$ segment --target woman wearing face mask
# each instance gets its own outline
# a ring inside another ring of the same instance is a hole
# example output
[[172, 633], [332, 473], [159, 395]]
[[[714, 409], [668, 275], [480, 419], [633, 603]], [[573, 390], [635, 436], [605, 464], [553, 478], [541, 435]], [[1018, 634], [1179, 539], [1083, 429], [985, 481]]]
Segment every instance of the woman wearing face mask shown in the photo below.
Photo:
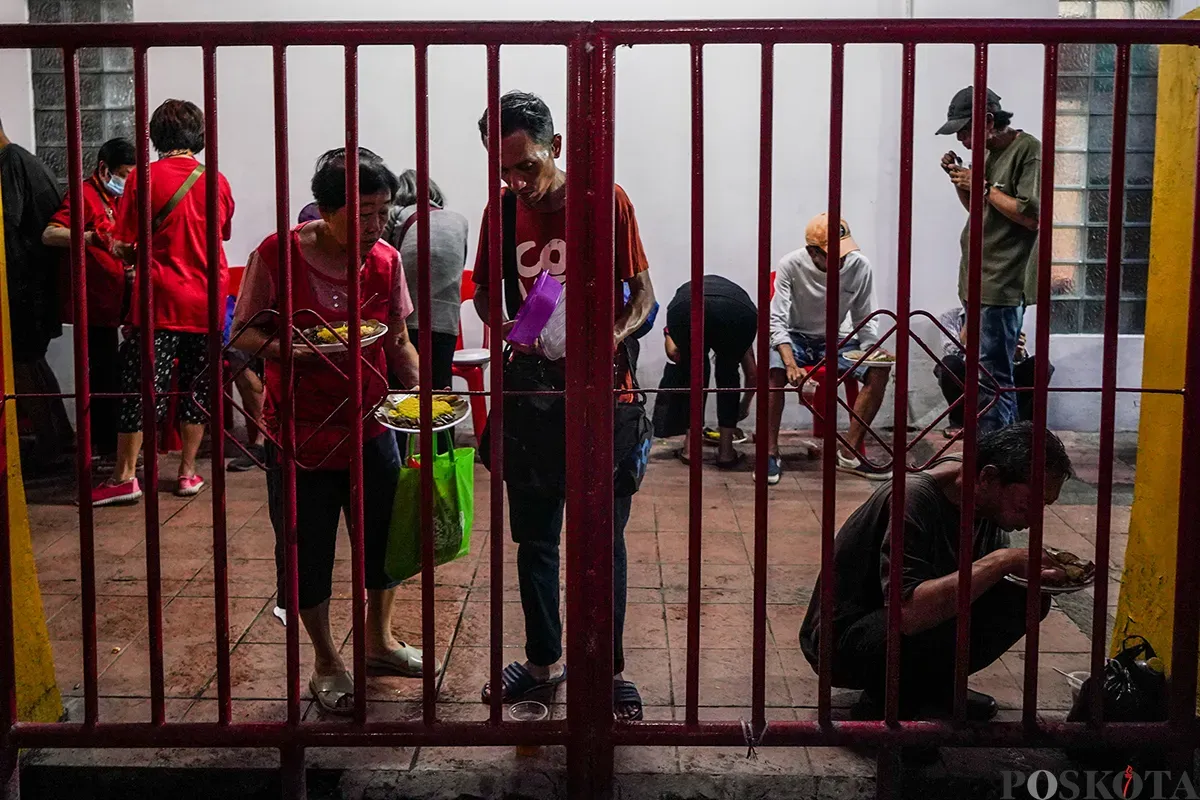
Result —
[[[329, 604], [339, 517], [349, 513], [351, 455], [349, 440], [353, 426], [362, 426], [365, 584], [369, 594], [365, 644], [369, 668], [412, 677], [421, 676], [423, 651], [397, 640], [390, 627], [395, 585], [382, 568], [400, 462], [395, 437], [368, 414], [366, 421], [356, 418], [349, 406], [351, 366], [345, 353], [336, 354], [338, 371], [301, 344], [294, 349], [294, 407], [299, 594], [299, 614], [315, 650], [314, 671], [309, 683], [311, 694], [325, 713], [352, 714], [354, 686], [330, 626]], [[389, 331], [383, 339], [363, 348], [362, 393], [364, 411], [385, 397], [389, 370], [407, 388], [417, 384], [419, 363], [404, 322], [413, 309], [399, 253], [382, 238], [398, 180], [375, 153], [359, 148], [360, 319], [385, 321]], [[326, 152], [318, 161], [311, 186], [321, 218], [298, 225], [288, 235], [291, 256], [294, 326], [302, 330], [318, 323], [316, 314], [331, 324], [349, 321], [348, 230], [344, 149]], [[285, 396], [277, 316], [268, 312], [279, 309], [278, 284], [279, 241], [275, 233], [264, 240], [249, 260], [234, 315], [232, 345], [251, 353], [261, 351], [266, 363], [264, 422], [271, 439], [267, 443], [267, 480], [269, 512], [276, 534], [278, 605], [285, 608], [286, 583], [283, 541], [284, 489], [280, 452], [272, 442], [282, 441], [280, 410]]]
[[[92, 393], [119, 393], [118, 330], [128, 303], [129, 273], [119, 258], [112, 253], [112, 235], [118, 201], [123, 193], [125, 180], [135, 166], [135, 147], [124, 138], [114, 138], [104, 143], [99, 151], [95, 170], [82, 184], [85, 241], [89, 370], [89, 384]], [[110, 461], [116, 455], [118, 402], [113, 398], [97, 398], [92, 401], [91, 424], [92, 455]], [[69, 250], [71, 243], [70, 198], [66, 197], [42, 234], [44, 245]], [[69, 260], [68, 255], [64, 260], [63, 277], [64, 319], [72, 321]]]

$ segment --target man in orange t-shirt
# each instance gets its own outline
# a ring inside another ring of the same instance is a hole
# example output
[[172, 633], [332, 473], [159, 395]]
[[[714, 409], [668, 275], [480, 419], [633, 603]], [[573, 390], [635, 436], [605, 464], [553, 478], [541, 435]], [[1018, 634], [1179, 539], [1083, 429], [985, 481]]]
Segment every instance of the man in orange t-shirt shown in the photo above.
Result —
[[[505, 478], [513, 540], [518, 544], [517, 566], [526, 633], [526, 663], [511, 663], [503, 672], [503, 695], [506, 702], [566, 680], [559, 601], [559, 545], [565, 501], [565, 487], [556, 474], [536, 475], [540, 469], [555, 474], [562, 459], [561, 402], [542, 414], [537, 403], [511, 398], [505, 400]], [[523, 299], [543, 270], [566, 286], [568, 271], [566, 260], [566, 173], [555, 164], [563, 145], [547, 105], [536, 95], [513, 91], [500, 100], [500, 170], [506, 189], [504, 216], [513, 230], [506, 236], [516, 251], [504, 254], [520, 292], [507, 294]], [[649, 449], [649, 425], [633, 391], [621, 396], [614, 422], [614, 685], [613, 714], [619, 720], [642, 719], [642, 701], [635, 685], [624, 679], [623, 635], [627, 563], [624, 533], [633, 497], [644, 473]], [[616, 388], [635, 388], [630, 359], [632, 339], [654, 307], [654, 294], [632, 204], [621, 186], [615, 186], [614, 342]], [[546, 375], [547, 385], [561, 388], [562, 364], [516, 347], [504, 366], [506, 387], [520, 388], [521, 377]], [[474, 274], [476, 311], [485, 322], [489, 320], [490, 294], [487, 213], [485, 209]], [[480, 133], [487, 146], [487, 112], [479, 120]], [[491, 687], [485, 684], [481, 698], [487, 703]], [[510, 300], [507, 314], [517, 313]], [[512, 326], [511, 320], [504, 324], [505, 335]]]

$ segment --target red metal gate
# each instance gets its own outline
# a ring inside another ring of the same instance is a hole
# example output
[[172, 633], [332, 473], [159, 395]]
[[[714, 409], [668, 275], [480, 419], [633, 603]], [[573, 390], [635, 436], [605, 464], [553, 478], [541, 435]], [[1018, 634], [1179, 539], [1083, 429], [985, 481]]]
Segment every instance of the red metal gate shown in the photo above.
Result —
[[[566, 720], [516, 727], [503, 721], [499, 692], [493, 694], [487, 722], [450, 722], [438, 720], [432, 657], [426, 659], [421, 723], [373, 721], [367, 717], [361, 430], [352, 432], [352, 520], [355, 713], [352, 724], [302, 723], [298, 619], [289, 613], [287, 632], [287, 721], [242, 723], [232, 721], [223, 436], [213, 436], [213, 537], [219, 713], [216, 723], [165, 723], [162, 606], [156, 460], [147, 458], [146, 546], [152, 714], [150, 723], [105, 723], [98, 715], [96, 597], [88, 402], [77, 403], [85, 717], [78, 723], [45, 724], [16, 721], [8, 516], [0, 514], [0, 659], [4, 708], [1, 781], [12, 788], [19, 747], [263, 747], [280, 749], [286, 797], [304, 796], [304, 748], [318, 746], [478, 745], [565, 744], [569, 797], [611, 797], [615, 745], [837, 745], [874, 742], [890, 753], [903, 744], [1047, 746], [1073, 742], [1153, 742], [1190, 749], [1198, 743], [1195, 713], [1200, 597], [1192, 588], [1200, 577], [1200, 494], [1184, 491], [1181, 497], [1170, 722], [1162, 724], [1067, 724], [1037, 719], [1038, 571], [1032, 570], [1022, 720], [979, 726], [965, 725], [972, 493], [967, 485], [962, 511], [955, 719], [947, 722], [899, 722], [899, 637], [889, 637], [886, 719], [880, 722], [835, 722], [831, 713], [831, 679], [836, 425], [825, 426], [822, 511], [822, 644], [817, 721], [765, 722], [768, 507], [765, 481], [756, 481], [753, 596], [752, 721], [699, 721], [702, 484], [699, 458], [691, 463], [685, 719], [615, 725], [611, 712], [612, 449], [606, 433], [612, 428], [612, 292], [616, 46], [687, 43], [692, 53], [692, 343], [703, 342], [703, 46], [720, 43], [757, 44], [761, 50], [761, 132], [757, 301], [764, 308], [769, 294], [775, 44], [822, 43], [831, 45], [829, 215], [841, 217], [844, 54], [847, 44], [896, 43], [903, 45], [897, 297], [892, 319], [899, 362], [909, 359], [912, 310], [910, 302], [915, 68], [918, 43], [967, 43], [975, 46], [975, 108], [984, 104], [989, 44], [1031, 43], [1045, 46], [1042, 162], [1054, 163], [1058, 44], [1099, 42], [1117, 45], [1102, 384], [1088, 389], [1102, 396], [1096, 562], [1108, 563], [1115, 404], [1118, 392], [1155, 391], [1117, 386], [1115, 358], [1120, 286], [1125, 132], [1130, 47], [1134, 44], [1200, 44], [1200, 24], [1187, 22], [932, 21], [855, 20], [694, 23], [266, 23], [254, 24], [0, 25], [0, 48], [58, 48], [64, 53], [71, 195], [76, 398], [89, 398], [83, 228], [79, 48], [114, 46], [134, 48], [139, 182], [149, 177], [147, 48], [190, 45], [203, 49], [207, 154], [210, 353], [214, 375], [210, 414], [219, 421], [227, 401], [221, 371], [223, 301], [218, 292], [216, 48], [267, 45], [273, 47], [277, 222], [281, 242], [288, 230], [287, 47], [332, 44], [345, 49], [348, 240], [358, 248], [358, 46], [403, 44], [415, 46], [420, 315], [426, 331], [430, 304], [428, 229], [428, 47], [468, 43], [487, 47], [489, 198], [499, 191], [499, 55], [502, 44], [559, 45], [568, 50], [568, 261], [580, 266], [567, 310], [573, 319], [567, 390], [568, 502], [575, 538], [568, 552], [567, 608], [572, 676]], [[499, 686], [502, 664], [503, 548], [502, 452], [491, 453], [491, 683]], [[284, 455], [289, 609], [298, 604], [295, 487], [295, 434], [289, 419], [280, 441]], [[434, 650], [432, 485], [427, 472], [421, 491], [424, 550], [422, 617], [425, 653]], [[983, 171], [976, 171], [972, 193], [968, 325], [979, 323]], [[153, 326], [148, 269], [151, 209], [145, 192], [139, 194], [141, 302], [148, 329]], [[280, 247], [284, 382], [291, 387], [291, 254]], [[1186, 389], [1200, 386], [1200, 281], [1191, 285]], [[1096, 584], [1091, 660], [1095, 674], [1105, 658], [1107, 583]], [[153, 354], [147, 346], [142, 368], [146, 451], [155, 453]], [[1048, 371], [1041, 358], [1036, 378], [1035, 465], [1043, 462]], [[350, 284], [352, 378], [362, 372], [357, 276]], [[490, 204], [491, 285], [501, 283], [499, 206]], [[1050, 303], [1050, 235], [1040, 240], [1039, 305]], [[421, 358], [422, 427], [431, 429], [431, 360]], [[968, 349], [965, 407], [978, 404], [979, 354]], [[1052, 230], [1053, 170], [1042, 173], [1041, 231]], [[701, 418], [700, 346], [693, 346], [691, 418]], [[1200, 405], [1186, 394], [1184, 441], [1200, 437]], [[973, 475], [976, 419], [967, 414], [963, 473]], [[1200, 449], [1184, 448], [1182, 486], [1200, 476]], [[905, 419], [909, 375], [901, 368], [896, 375], [896, 419]], [[899, 627], [899, 561], [893, 563], [890, 630]], [[1049, 352], [1050, 315], [1038, 314], [1036, 352]], [[898, 424], [886, 448], [905, 455], [914, 444]], [[759, 372], [757, 417], [767, 419], [767, 376]], [[902, 522], [904, 481], [893, 484], [893, 520]], [[768, 359], [766, 313], [759, 317], [758, 361]], [[825, 339], [839, 338], [837, 307], [828, 304]], [[766, 475], [766, 436], [759, 435], [755, 474]], [[880, 793], [893, 786], [889, 760], [880, 757]], [[1032, 526], [1030, 551], [1038, 552], [1043, 528], [1041, 511]], [[826, 409], [841, 403], [833, 380], [823, 385]], [[6, 491], [8, 455], [0, 438], [0, 492]], [[500, 329], [501, 298], [492, 296], [490, 327]], [[501, 370], [491, 370], [491, 398], [503, 393]], [[434, 447], [429, 433], [421, 437], [421, 455], [428, 462]], [[903, 524], [892, 524], [892, 547], [902, 549]], [[492, 364], [502, 361], [499, 336], [491, 341]], [[829, 272], [829, 297], [838, 296], [837, 270]], [[700, 425], [692, 425], [691, 448], [700, 451]], [[361, 387], [348, 402], [362, 416]], [[973, 122], [976, 142], [983, 137], [983, 114]], [[918, 468], [897, 456], [893, 472]], [[17, 397], [0, 385], [5, 404]], [[502, 426], [497, 402], [492, 424]], [[1037, 490], [1045, 477], [1035, 466]]]

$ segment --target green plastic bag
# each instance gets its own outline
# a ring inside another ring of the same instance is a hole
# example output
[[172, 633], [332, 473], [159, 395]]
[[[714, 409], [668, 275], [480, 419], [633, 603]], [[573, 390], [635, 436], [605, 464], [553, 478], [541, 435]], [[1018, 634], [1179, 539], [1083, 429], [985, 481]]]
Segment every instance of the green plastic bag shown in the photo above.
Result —
[[[435, 545], [435, 565], [445, 564], [468, 554], [474, 513], [474, 469], [475, 451], [471, 448], [454, 448], [451, 440], [444, 451], [435, 455], [433, 463], [433, 521]], [[409, 438], [408, 453], [400, 469], [391, 522], [384, 569], [392, 580], [403, 580], [418, 574], [422, 568], [421, 509], [421, 472], [419, 456], [412, 454], [417, 437]]]

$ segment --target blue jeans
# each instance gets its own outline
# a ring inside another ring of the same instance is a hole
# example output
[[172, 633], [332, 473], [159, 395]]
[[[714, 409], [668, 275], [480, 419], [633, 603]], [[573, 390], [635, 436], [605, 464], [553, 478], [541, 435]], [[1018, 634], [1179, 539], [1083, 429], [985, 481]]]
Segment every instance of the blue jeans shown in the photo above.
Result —
[[995, 397], [996, 403], [979, 417], [978, 432], [980, 436], [1012, 424], [1018, 420], [1018, 405], [1014, 391], [1014, 366], [1013, 361], [1023, 321], [1024, 306], [995, 306], [981, 305], [979, 344], [981, 374], [985, 369], [994, 380], [981, 379], [979, 389], [979, 408], [983, 408]]

